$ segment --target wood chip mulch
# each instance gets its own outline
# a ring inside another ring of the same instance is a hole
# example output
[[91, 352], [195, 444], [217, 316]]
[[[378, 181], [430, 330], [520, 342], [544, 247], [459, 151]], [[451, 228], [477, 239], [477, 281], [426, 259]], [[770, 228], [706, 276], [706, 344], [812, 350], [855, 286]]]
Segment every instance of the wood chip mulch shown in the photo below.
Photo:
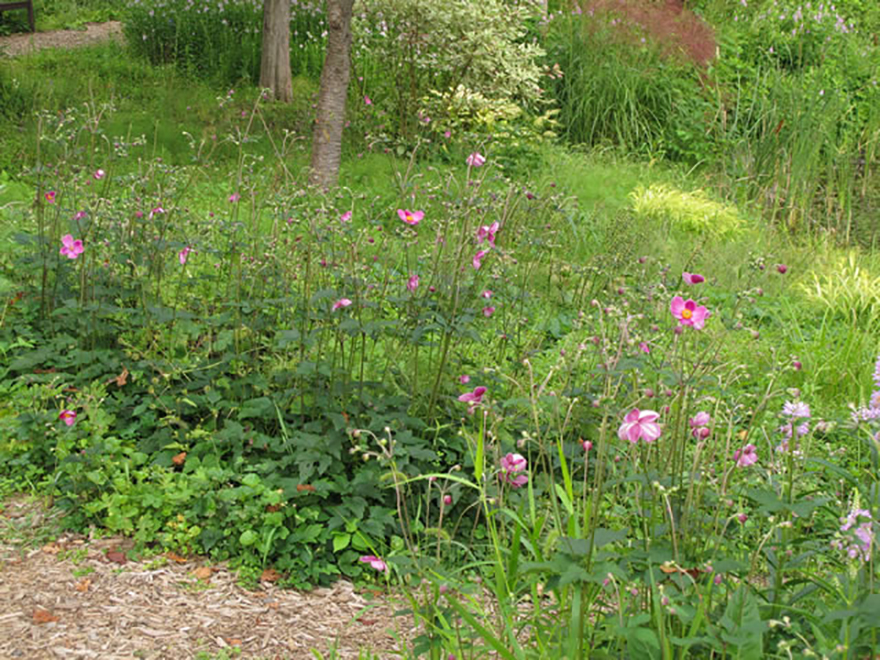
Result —
[[[259, 590], [250, 591], [238, 586], [236, 576], [221, 565], [210, 565], [205, 558], [183, 559], [172, 554], [134, 562], [126, 556], [131, 542], [121, 538], [94, 540], [67, 536], [24, 550], [5, 534], [0, 537], [0, 659], [97, 658], [102, 660], [141, 659], [157, 660], [194, 658], [198, 655], [275, 660], [313, 659], [312, 648], [325, 653], [335, 643], [337, 658], [358, 658], [361, 650], [371, 650], [378, 658], [397, 657], [394, 634], [403, 639], [412, 637], [411, 621], [394, 615], [395, 607], [380, 595], [371, 598], [346, 581], [307, 593], [280, 588], [271, 581], [261, 581]], [[268, 570], [266, 580], [276, 580], [278, 575]], [[16, 514], [8, 508], [0, 517]]]

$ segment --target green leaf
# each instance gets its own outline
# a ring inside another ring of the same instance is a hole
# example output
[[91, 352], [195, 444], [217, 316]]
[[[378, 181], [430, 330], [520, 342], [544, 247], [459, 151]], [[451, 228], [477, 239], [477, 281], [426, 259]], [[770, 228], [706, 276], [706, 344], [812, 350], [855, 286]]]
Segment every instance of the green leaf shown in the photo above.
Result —
[[256, 543], [258, 539], [258, 535], [252, 530], [246, 530], [241, 534], [239, 538], [239, 542], [245, 547], [250, 546]]
[[767, 630], [767, 625], [761, 620], [757, 602], [751, 591], [744, 587], [740, 587], [729, 599], [723, 616], [720, 622], [726, 632], [722, 632], [722, 638], [734, 652], [731, 657], [737, 660], [760, 660], [764, 657], [763, 648], [763, 632]]
[[351, 541], [351, 534], [345, 533], [341, 534], [334, 535], [333, 544], [334, 552], [339, 552], [343, 550], [348, 547]]

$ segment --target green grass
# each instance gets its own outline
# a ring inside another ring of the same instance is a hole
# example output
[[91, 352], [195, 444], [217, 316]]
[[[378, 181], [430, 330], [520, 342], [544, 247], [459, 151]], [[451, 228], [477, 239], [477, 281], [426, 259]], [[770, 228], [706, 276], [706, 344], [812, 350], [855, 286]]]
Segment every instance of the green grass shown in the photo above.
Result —
[[[34, 0], [36, 27], [38, 31], [81, 28], [87, 23], [121, 19], [125, 4], [111, 0]], [[0, 13], [0, 34], [28, 31], [26, 11], [22, 11]]]

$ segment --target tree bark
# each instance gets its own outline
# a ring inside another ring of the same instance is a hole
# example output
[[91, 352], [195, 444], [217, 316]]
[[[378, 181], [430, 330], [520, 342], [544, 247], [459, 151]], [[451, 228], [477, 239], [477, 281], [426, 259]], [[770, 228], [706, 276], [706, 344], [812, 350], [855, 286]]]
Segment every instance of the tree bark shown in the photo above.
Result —
[[270, 89], [275, 99], [287, 103], [292, 102], [292, 84], [290, 62], [290, 0], [264, 0], [263, 33], [263, 41], [262, 45], [260, 83], [261, 87]]
[[316, 119], [313, 136], [310, 178], [310, 183], [327, 188], [336, 184], [340, 168], [342, 136], [344, 126], [346, 101], [350, 75], [350, 54], [352, 39], [351, 25], [354, 0], [327, 0], [328, 42], [321, 77]]

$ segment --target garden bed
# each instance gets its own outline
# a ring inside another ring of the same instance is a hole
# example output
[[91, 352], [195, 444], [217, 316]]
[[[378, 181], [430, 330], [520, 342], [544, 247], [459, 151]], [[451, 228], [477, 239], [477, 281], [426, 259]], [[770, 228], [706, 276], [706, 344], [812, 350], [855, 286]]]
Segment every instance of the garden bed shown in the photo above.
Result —
[[282, 588], [263, 580], [255, 590], [244, 589], [225, 565], [211, 565], [204, 559], [161, 555], [137, 560], [128, 559], [131, 542], [121, 538], [91, 539], [76, 535], [62, 535], [49, 542], [52, 516], [35, 503], [24, 499], [9, 500], [0, 518], [0, 657], [36, 660], [43, 658], [195, 658], [231, 657], [254, 658], [312, 658], [311, 648], [325, 652], [335, 641], [337, 658], [357, 658], [361, 648], [392, 652], [396, 641], [386, 632], [404, 621], [393, 616], [393, 607], [344, 581], [307, 593]]

